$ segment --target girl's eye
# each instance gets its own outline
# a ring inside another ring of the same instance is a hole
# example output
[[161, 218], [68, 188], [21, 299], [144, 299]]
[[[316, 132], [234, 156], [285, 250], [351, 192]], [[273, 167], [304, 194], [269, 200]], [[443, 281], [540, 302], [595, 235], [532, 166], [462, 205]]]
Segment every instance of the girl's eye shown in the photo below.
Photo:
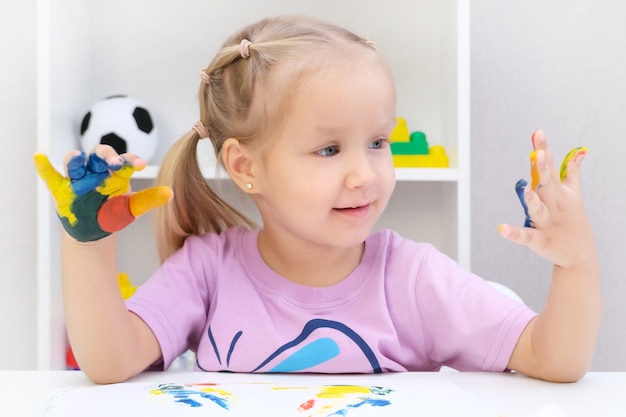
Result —
[[340, 152], [338, 146], [334, 145], [329, 145], [316, 151], [316, 153], [320, 156], [328, 157], [329, 156], [333, 156]]
[[369, 149], [381, 149], [385, 147], [386, 140], [384, 139], [377, 139], [370, 143]]

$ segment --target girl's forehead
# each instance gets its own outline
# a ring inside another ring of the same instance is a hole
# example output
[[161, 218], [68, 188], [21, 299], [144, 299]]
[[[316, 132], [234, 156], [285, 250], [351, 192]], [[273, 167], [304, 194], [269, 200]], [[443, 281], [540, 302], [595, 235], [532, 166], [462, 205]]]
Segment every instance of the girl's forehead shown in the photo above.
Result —
[[[262, 112], [256, 114], [260, 136], [269, 136], [257, 144], [264, 148], [268, 139], [274, 136], [288, 124], [293, 124], [293, 117], [304, 118], [311, 122], [327, 116], [329, 120], [343, 117], [344, 111], [364, 115], [355, 107], [369, 103], [377, 107], [381, 119], [395, 119], [395, 91], [391, 74], [384, 60], [374, 51], [350, 51], [344, 54], [332, 53], [311, 54], [300, 59], [290, 59], [275, 65], [262, 87], [257, 89], [254, 101], [263, 108], [256, 107]], [[342, 98], [352, 98], [350, 108], [338, 107], [336, 102]]]
[[393, 80], [389, 69], [381, 60], [346, 61], [336, 65], [330, 65], [317, 71], [305, 72], [293, 92], [295, 98], [306, 103], [314, 96], [335, 99], [349, 93], [357, 101], [377, 98], [372, 96], [373, 93], [384, 95], [386, 97], [377, 97], [381, 99], [392, 96], [395, 104], [395, 89]]
[[313, 55], [309, 57], [304, 58], [303, 63], [295, 65], [293, 77], [301, 79], [294, 84], [299, 84], [301, 88], [305, 88], [311, 84], [315, 84], [319, 82], [327, 82], [337, 79], [353, 76], [359, 74], [368, 74], [372, 76], [386, 76], [391, 77], [389, 69], [385, 61], [380, 56], [369, 51], [354, 51], [348, 50], [343, 53], [333, 52], [322, 53], [318, 56]]
[[290, 103], [285, 109], [288, 124], [300, 123], [300, 127], [331, 130], [358, 125], [366, 129], [373, 126], [377, 129], [395, 121], [395, 92], [392, 79], [385, 69], [379, 66], [362, 67], [357, 67], [352, 71], [331, 71], [313, 76], [294, 94]]

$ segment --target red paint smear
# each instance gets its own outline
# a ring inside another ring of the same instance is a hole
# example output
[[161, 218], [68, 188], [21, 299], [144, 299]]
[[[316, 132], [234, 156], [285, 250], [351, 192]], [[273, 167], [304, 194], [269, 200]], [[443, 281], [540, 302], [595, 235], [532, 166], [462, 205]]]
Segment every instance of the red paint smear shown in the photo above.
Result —
[[310, 399], [299, 406], [298, 411], [305, 411], [310, 409], [313, 408], [314, 404], [314, 399]]
[[121, 196], [113, 197], [106, 200], [97, 213], [97, 217], [98, 223], [103, 231], [112, 233], [122, 229], [135, 220], [135, 218], [130, 211], [129, 206], [129, 201], [130, 197], [126, 194]]

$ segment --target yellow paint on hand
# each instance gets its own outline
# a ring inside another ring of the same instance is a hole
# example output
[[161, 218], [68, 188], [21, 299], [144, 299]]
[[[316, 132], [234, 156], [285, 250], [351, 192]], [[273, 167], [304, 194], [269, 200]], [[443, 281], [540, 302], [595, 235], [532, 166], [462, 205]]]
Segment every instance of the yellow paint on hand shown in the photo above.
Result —
[[533, 150], [530, 155], [531, 175], [531, 190], [535, 190], [539, 184], [540, 177], [537, 165], [537, 159], [536, 150]]
[[68, 219], [69, 223], [74, 226], [77, 222], [77, 218], [71, 211], [71, 205], [75, 198], [75, 194], [71, 188], [70, 180], [59, 173], [50, 162], [46, 154], [40, 153], [36, 153], [34, 156], [35, 167], [39, 175], [44, 181], [47, 187], [52, 194], [57, 204], [57, 210], [59, 215]]
[[112, 197], [124, 194], [130, 191], [130, 177], [137, 169], [128, 165], [126, 165], [116, 171], [112, 172], [111, 176], [105, 179], [100, 186], [96, 187], [98, 192], [103, 195]]
[[560, 178], [562, 182], [567, 176], [567, 166], [570, 160], [574, 159], [580, 155], [586, 154], [589, 148], [583, 147], [578, 147], [569, 151], [565, 157], [561, 165], [560, 170]]
[[129, 208], [131, 213], [135, 218], [145, 213], [170, 201], [173, 196], [173, 192], [171, 188], [167, 186], [159, 186], [146, 189], [138, 192], [131, 196], [129, 204]]

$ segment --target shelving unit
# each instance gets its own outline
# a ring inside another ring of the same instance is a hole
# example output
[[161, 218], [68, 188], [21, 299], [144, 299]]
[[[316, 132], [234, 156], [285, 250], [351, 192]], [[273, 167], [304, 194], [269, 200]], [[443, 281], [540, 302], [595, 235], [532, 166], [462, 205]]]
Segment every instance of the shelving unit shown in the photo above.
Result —
[[[438, 168], [396, 168], [396, 181], [422, 181], [445, 182], [458, 182], [459, 172], [458, 168], [448, 168], [444, 169]], [[133, 179], [152, 179], [156, 177], [159, 169], [159, 165], [148, 165], [141, 171], [134, 174]], [[204, 171], [204, 177], [211, 179], [218, 177], [223, 177], [219, 174], [215, 174], [214, 166], [208, 166]], [[222, 176], [226, 179], [226, 174]]]
[[[431, 242], [465, 267], [470, 266], [469, 131], [469, 0], [399, 0], [391, 4], [374, 0], [270, 0], [256, 3], [245, 0], [183, 0], [175, 2], [156, 2], [148, 0], [93, 2], [81, 0], [38, 0], [39, 73], [38, 78], [38, 145], [59, 166], [66, 151], [78, 148], [78, 126], [83, 115], [93, 102], [112, 94], [127, 94], [138, 98], [149, 107], [159, 130], [159, 151], [148, 167], [136, 175], [133, 188], [148, 186], [165, 151], [174, 140], [189, 130], [198, 117], [196, 94], [199, 83], [197, 75], [227, 36], [237, 28], [265, 16], [288, 13], [310, 14], [339, 24], [376, 41], [378, 50], [387, 58], [396, 81], [398, 97], [398, 115], [406, 119], [410, 130], [425, 131], [430, 145], [444, 145], [450, 158], [451, 168], [419, 169], [396, 169], [397, 186], [386, 213], [377, 226], [393, 228], [409, 238]], [[67, 345], [60, 287], [60, 228], [49, 193], [40, 182], [38, 190], [38, 369], [62, 369]], [[143, 218], [119, 234], [118, 269], [129, 273], [132, 281], [140, 284], [158, 264], [148, 221]], [[229, 194], [228, 181], [215, 180], [215, 169], [208, 164], [204, 170], [212, 182], [218, 181]], [[233, 194], [233, 201], [247, 211], [251, 208]]]

